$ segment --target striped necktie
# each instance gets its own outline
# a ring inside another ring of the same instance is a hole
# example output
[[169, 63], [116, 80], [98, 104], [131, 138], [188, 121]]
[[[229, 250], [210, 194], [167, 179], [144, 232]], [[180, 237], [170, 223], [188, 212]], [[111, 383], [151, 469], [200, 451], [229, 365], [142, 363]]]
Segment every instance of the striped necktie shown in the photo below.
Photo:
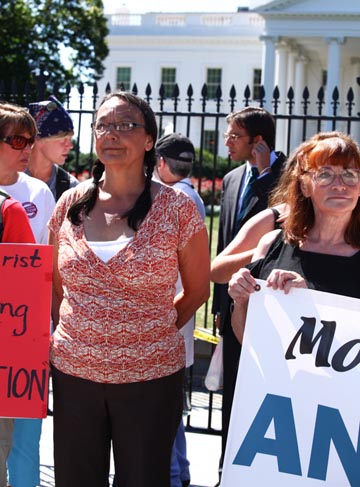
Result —
[[245, 188], [242, 200], [241, 210], [238, 213], [236, 221], [234, 237], [236, 235], [240, 228], [242, 220], [245, 214], [249, 204], [252, 198], [255, 194], [252, 185], [259, 175], [259, 171], [258, 171], [257, 167], [253, 166], [251, 168], [251, 173]]

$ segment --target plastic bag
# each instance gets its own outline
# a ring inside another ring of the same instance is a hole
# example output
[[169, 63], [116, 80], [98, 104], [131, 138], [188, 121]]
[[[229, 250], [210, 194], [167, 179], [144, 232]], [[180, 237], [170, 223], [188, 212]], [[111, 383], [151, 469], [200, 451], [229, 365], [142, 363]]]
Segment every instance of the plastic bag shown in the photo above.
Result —
[[208, 390], [213, 392], [223, 388], [223, 340], [221, 336], [220, 339], [216, 347], [212, 356], [207, 374], [205, 378], [205, 385]]

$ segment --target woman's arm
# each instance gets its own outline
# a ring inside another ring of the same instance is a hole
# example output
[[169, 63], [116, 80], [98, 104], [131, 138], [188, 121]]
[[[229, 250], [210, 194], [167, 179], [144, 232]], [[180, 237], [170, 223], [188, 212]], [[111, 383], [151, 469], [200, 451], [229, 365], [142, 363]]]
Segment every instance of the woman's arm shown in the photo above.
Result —
[[229, 294], [233, 301], [233, 308], [231, 324], [235, 335], [240, 343], [242, 343], [245, 325], [249, 296], [255, 291], [256, 281], [248, 269], [242, 268], [232, 276], [229, 282]]
[[183, 291], [176, 295], [174, 302], [178, 315], [176, 324], [179, 329], [186, 324], [200, 306], [207, 301], [210, 295], [210, 261], [207, 230], [204, 228], [194, 235], [179, 253], [179, 269], [183, 287]]
[[[274, 215], [271, 209], [267, 209], [262, 211], [253, 217], [244, 224], [232, 242], [214, 259], [211, 265], [211, 281], [218, 283], [224, 283], [228, 282], [234, 272], [251, 262], [255, 249], [263, 235], [274, 230]], [[284, 205], [279, 205], [279, 210]]]
[[63, 296], [62, 280], [58, 268], [58, 243], [53, 232], [51, 230], [49, 233], [49, 244], [53, 246], [53, 276], [52, 299], [52, 312], [53, 328], [55, 329], [59, 321], [59, 312], [60, 306]]
[[[229, 282], [229, 286], [228, 290], [229, 294], [233, 300], [233, 307], [231, 323], [235, 335], [240, 343], [242, 343], [245, 325], [249, 296], [255, 291], [256, 281], [248, 268], [241, 268], [239, 271], [233, 274]], [[261, 239], [254, 253], [252, 261], [254, 261], [264, 257], [280, 230], [275, 230], [264, 235]]]
[[[250, 294], [255, 291], [256, 281], [248, 269], [242, 268], [232, 276], [229, 282], [229, 295], [232, 297], [234, 305], [232, 315], [232, 325], [234, 333], [240, 343], [242, 343], [245, 326], [248, 302]], [[304, 278], [296, 272], [279, 269], [273, 269], [270, 273], [267, 279], [267, 286], [271, 287], [275, 290], [281, 290], [287, 295], [291, 288], [308, 288]], [[263, 236], [260, 241], [254, 253], [253, 261], [264, 258], [278, 234], [282, 230], [275, 230]]]

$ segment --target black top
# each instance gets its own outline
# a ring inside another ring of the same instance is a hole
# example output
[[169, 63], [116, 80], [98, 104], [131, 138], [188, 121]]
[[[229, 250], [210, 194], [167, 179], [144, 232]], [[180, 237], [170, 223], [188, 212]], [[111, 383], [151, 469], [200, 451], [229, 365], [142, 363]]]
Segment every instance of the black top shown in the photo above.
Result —
[[335, 255], [324, 254], [302, 250], [283, 241], [283, 235], [281, 231], [270, 248], [265, 258], [255, 261], [247, 266], [255, 278], [266, 280], [270, 273], [274, 269], [280, 269], [294, 271], [298, 273], [304, 277], [309, 288], [325, 292], [348, 296], [356, 298], [360, 298], [360, 250], [351, 257], [346, 257]]
[[[242, 185], [243, 178], [246, 177], [246, 165], [244, 164], [229, 172], [224, 176], [222, 188], [219, 221], [217, 255], [233, 240], [238, 207], [239, 197]], [[285, 155], [276, 151], [276, 159], [271, 166], [271, 171], [255, 180], [252, 186], [255, 194], [249, 203], [248, 210], [243, 215], [241, 226], [253, 216], [268, 207], [268, 196], [272, 190], [276, 187], [285, 163]], [[216, 283], [214, 286], [212, 309], [213, 314], [220, 312], [220, 334], [224, 334], [227, 329], [232, 335], [230, 307], [231, 300], [228, 291], [228, 284], [222, 284]]]

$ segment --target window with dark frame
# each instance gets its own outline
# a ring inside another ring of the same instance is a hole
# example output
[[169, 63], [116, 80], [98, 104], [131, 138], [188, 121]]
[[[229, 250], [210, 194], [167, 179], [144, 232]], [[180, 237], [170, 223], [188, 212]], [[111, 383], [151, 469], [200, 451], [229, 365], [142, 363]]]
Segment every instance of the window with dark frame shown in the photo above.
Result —
[[261, 82], [262, 70], [257, 68], [253, 69], [253, 78], [252, 95], [252, 99], [255, 101], [259, 101], [261, 98], [260, 94]]
[[327, 70], [322, 70], [321, 74], [322, 76], [322, 85], [324, 88], [325, 89], [327, 85], [327, 77], [328, 79], [327, 73], [328, 75]]
[[204, 149], [212, 153], [214, 153], [215, 139], [215, 131], [211, 130], [205, 130], [204, 133]]
[[116, 89], [119, 90], [130, 91], [131, 79], [131, 68], [129, 67], [118, 67], [117, 70]]
[[222, 69], [218, 68], [208, 68], [207, 71], [207, 78], [206, 82], [208, 91], [208, 98], [211, 99], [215, 99], [216, 97], [216, 93], [217, 89], [220, 85], [221, 88], [222, 74]]
[[167, 98], [172, 98], [176, 81], [176, 68], [162, 68], [161, 71], [161, 84], [163, 84], [165, 90], [164, 93], [164, 97]]

